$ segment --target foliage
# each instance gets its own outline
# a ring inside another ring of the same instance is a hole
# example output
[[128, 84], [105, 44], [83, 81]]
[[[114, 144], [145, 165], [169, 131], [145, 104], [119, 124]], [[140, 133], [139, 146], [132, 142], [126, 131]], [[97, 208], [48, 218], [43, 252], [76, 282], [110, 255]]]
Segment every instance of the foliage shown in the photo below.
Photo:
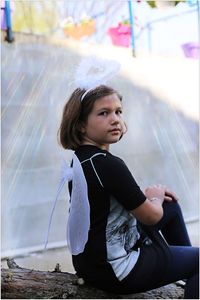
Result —
[[153, 8], [157, 7], [156, 6], [156, 5], [155, 1], [147, 1], [148, 4]]
[[[152, 8], [156, 8], [157, 6], [156, 2], [158, 1], [147, 1], [147, 2]], [[179, 3], [181, 2], [185, 2], [187, 0], [179, 0], [177, 1], [173, 1], [174, 2], [174, 6], [175, 6]], [[170, 2], [171, 2], [171, 1], [167, 1]]]
[[15, 1], [15, 8], [12, 15], [12, 22], [13, 30], [17, 32], [22, 32], [38, 34], [45, 34], [53, 31], [56, 27], [58, 23], [59, 19], [58, 13], [56, 11], [52, 1], [52, 3], [42, 1], [38, 2], [30, 1]]

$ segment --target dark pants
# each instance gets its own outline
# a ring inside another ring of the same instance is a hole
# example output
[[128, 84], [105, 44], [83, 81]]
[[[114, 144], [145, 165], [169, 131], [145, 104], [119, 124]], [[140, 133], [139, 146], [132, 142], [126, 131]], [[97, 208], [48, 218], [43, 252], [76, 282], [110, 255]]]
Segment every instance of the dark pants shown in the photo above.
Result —
[[[142, 292], [175, 282], [176, 280], [186, 279], [185, 292], [184, 299], [199, 299], [199, 249], [191, 246], [190, 240], [186, 228], [180, 207], [177, 202], [163, 202], [164, 215], [160, 222], [153, 226], [142, 226], [143, 230], [147, 232], [150, 237], [159, 236], [157, 233], [161, 232], [169, 247], [164, 246], [165, 241], [154, 243], [151, 245], [143, 245], [141, 248], [141, 252], [138, 261], [133, 269], [129, 274], [122, 282], [123, 290], [127, 293]], [[168, 249], [168, 253], [164, 249]]]

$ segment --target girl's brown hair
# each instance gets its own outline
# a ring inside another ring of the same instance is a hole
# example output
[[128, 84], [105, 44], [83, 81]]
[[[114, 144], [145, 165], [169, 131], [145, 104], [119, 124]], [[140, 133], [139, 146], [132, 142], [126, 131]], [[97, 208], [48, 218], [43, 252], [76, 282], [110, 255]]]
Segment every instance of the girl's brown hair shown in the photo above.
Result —
[[60, 144], [66, 149], [76, 150], [82, 143], [83, 139], [81, 131], [81, 125], [87, 120], [88, 116], [92, 110], [94, 104], [97, 99], [113, 94], [117, 94], [117, 95], [121, 101], [122, 99], [121, 95], [117, 91], [110, 87], [103, 85], [101, 85], [94, 89], [93, 89], [86, 94], [82, 101], [81, 100], [82, 96], [87, 90], [78, 88], [72, 94], [68, 101], [64, 106], [62, 118], [60, 127], [58, 131], [58, 135]]

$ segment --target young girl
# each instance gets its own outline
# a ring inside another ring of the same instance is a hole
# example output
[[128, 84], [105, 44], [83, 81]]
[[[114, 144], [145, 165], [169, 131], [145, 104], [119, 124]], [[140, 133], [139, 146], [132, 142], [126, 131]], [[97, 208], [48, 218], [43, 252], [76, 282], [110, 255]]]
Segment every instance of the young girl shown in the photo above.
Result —
[[[192, 247], [189, 238], [178, 201], [177, 196], [165, 186], [159, 185], [149, 186], [143, 193], [123, 160], [111, 154], [109, 150], [109, 145], [118, 142], [126, 131], [126, 126], [122, 117], [122, 98], [117, 91], [106, 85], [100, 85], [90, 89], [77, 88], [72, 94], [65, 106], [59, 131], [60, 142], [65, 149], [71, 149], [75, 151], [75, 155], [80, 164], [86, 181], [88, 200], [89, 217], [88, 230], [84, 229], [86, 233], [81, 250], [72, 252], [72, 261], [78, 276], [83, 278], [87, 282], [98, 288], [121, 294], [127, 294], [147, 291], [186, 278], [185, 293], [185, 298], [199, 299], [198, 288], [198, 261], [199, 257], [198, 248]], [[74, 205], [78, 212], [73, 214], [72, 204], [77, 198], [72, 196], [70, 211], [73, 215], [72, 219], [74, 224], [83, 222], [85, 227], [84, 214], [82, 220], [82, 209]], [[72, 182], [68, 185], [72, 194], [76, 184]], [[73, 238], [73, 231], [70, 236]]]

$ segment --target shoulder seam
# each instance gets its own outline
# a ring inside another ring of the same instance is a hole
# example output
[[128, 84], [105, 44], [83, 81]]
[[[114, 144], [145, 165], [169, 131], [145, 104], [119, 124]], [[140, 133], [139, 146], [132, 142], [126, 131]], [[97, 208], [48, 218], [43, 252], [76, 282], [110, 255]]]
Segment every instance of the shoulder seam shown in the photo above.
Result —
[[90, 161], [95, 174], [101, 186], [104, 187], [100, 178], [96, 170], [93, 162], [92, 159], [96, 157], [96, 156], [103, 155], [105, 158], [106, 154], [107, 153], [97, 153], [95, 154], [89, 158], [81, 162], [82, 165], [84, 162]]

